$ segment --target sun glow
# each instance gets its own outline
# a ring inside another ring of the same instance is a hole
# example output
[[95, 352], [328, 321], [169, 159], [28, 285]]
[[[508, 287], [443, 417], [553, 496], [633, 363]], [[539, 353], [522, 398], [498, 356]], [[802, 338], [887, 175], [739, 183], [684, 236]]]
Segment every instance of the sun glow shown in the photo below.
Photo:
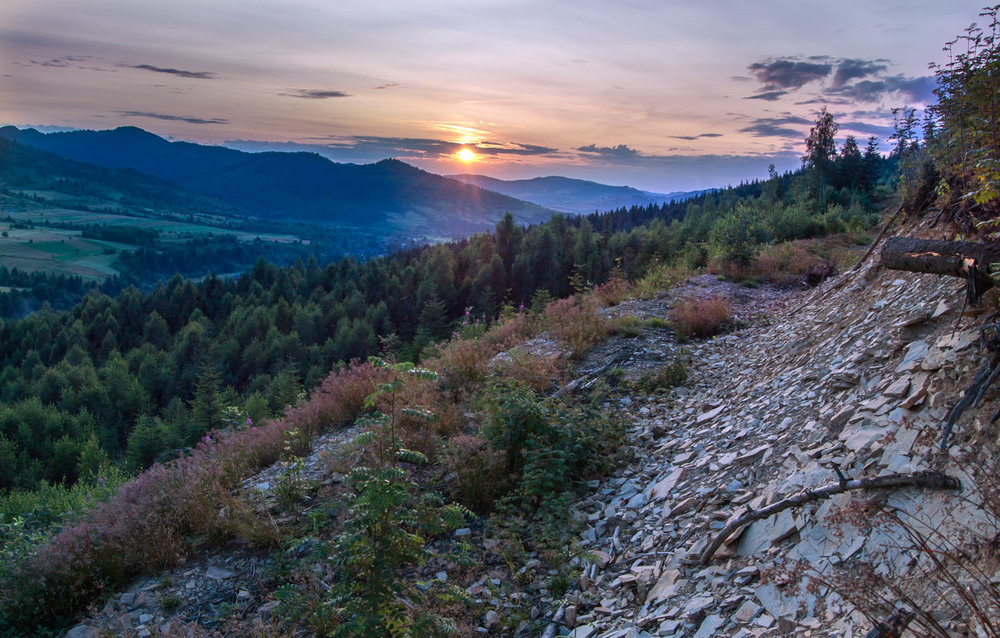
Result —
[[462, 162], [469, 163], [475, 160], [477, 156], [474, 152], [467, 148], [464, 148], [456, 153], [457, 158]]

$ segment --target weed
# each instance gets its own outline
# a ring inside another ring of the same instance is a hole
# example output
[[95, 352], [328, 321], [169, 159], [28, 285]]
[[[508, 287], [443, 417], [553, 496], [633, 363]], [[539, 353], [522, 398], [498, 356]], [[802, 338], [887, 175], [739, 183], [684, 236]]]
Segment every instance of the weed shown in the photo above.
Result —
[[620, 336], [628, 338], [636, 338], [642, 335], [642, 322], [636, 317], [630, 316], [623, 318], [616, 323], [615, 331]]
[[489, 511], [496, 500], [510, 489], [513, 484], [513, 475], [509, 472], [505, 452], [496, 448], [489, 442], [477, 436], [461, 434], [453, 437], [447, 441], [439, 455], [438, 461], [446, 478], [451, 495], [459, 502], [474, 511], [482, 513]]
[[684, 356], [675, 356], [663, 366], [642, 376], [631, 385], [636, 389], [648, 393], [653, 393], [684, 385], [687, 379], [687, 364]]
[[[423, 611], [422, 604], [433, 596], [401, 578], [404, 566], [424, 562], [426, 553], [424, 535], [438, 533], [460, 526], [466, 511], [455, 506], [444, 507], [432, 493], [419, 495], [400, 463], [427, 463], [423, 454], [401, 447], [397, 427], [397, 404], [406, 376], [432, 380], [435, 374], [406, 363], [390, 365], [374, 357], [371, 364], [386, 371], [388, 378], [365, 399], [365, 406], [385, 405], [387, 409], [371, 418], [371, 427], [353, 441], [353, 446], [363, 450], [373, 465], [357, 467], [347, 478], [355, 491], [348, 496], [349, 508], [344, 530], [333, 542], [331, 556], [339, 576], [327, 597], [328, 611], [323, 615], [324, 624], [331, 624], [333, 636], [445, 635], [453, 625], [447, 620]], [[431, 421], [434, 415], [417, 408], [402, 407], [399, 412]], [[409, 606], [402, 602], [401, 595], [409, 599]]]
[[647, 268], [646, 274], [634, 285], [633, 294], [640, 299], [650, 299], [698, 274], [698, 270], [690, 269], [683, 265], [667, 265], [655, 262]]
[[630, 294], [632, 287], [619, 272], [618, 276], [613, 277], [603, 284], [596, 286], [593, 290], [593, 294], [600, 302], [603, 306], [614, 306], [625, 300]]
[[168, 612], [176, 610], [180, 608], [182, 604], [182, 600], [177, 595], [169, 594], [162, 599], [160, 603], [164, 611], [168, 611]]
[[671, 325], [669, 321], [661, 317], [652, 316], [654, 317], [649, 317], [643, 320], [642, 324], [644, 328], [651, 329], [658, 329], [662, 330], [671, 328]]
[[522, 384], [537, 393], [545, 393], [562, 377], [564, 365], [563, 361], [551, 357], [535, 355], [520, 347], [516, 347], [509, 351], [496, 365], [495, 372], [497, 376]]
[[0, 630], [34, 633], [41, 627], [53, 627], [70, 621], [98, 596], [140, 573], [176, 564], [188, 552], [190, 539], [199, 537], [219, 541], [239, 535], [259, 544], [272, 545], [280, 540], [273, 522], [258, 519], [236, 493], [241, 479], [278, 460], [284, 451], [287, 431], [298, 431], [292, 446], [301, 451], [322, 427], [351, 420], [368, 408], [364, 401], [390, 373], [370, 364], [357, 364], [330, 375], [313, 393], [310, 403], [290, 410], [283, 419], [235, 431], [213, 433], [189, 454], [166, 465], [157, 464], [128, 483], [123, 484], [110, 499], [91, 510], [80, 521], [67, 525], [47, 542], [44, 536], [21, 536], [32, 544], [18, 546], [0, 558]]

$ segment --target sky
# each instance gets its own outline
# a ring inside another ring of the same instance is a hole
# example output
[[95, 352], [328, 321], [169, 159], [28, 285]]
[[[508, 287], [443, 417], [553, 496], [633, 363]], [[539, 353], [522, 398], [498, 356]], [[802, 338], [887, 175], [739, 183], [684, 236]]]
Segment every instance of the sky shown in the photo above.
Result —
[[392, 156], [437, 174], [476, 173], [506, 179], [561, 175], [663, 192], [719, 187], [765, 176], [771, 162], [781, 171], [800, 167], [806, 135], [824, 105], [840, 124], [840, 138], [853, 133], [863, 144], [871, 134], [883, 141], [892, 133], [893, 107], [924, 107], [933, 100], [934, 77], [927, 64], [945, 62], [944, 45], [977, 19], [983, 0], [835, 0], [267, 0], [1, 0], [0, 5], [0, 123], [46, 131], [137, 126], [169, 139], [255, 150], [308, 150], [341, 162], [367, 163]]

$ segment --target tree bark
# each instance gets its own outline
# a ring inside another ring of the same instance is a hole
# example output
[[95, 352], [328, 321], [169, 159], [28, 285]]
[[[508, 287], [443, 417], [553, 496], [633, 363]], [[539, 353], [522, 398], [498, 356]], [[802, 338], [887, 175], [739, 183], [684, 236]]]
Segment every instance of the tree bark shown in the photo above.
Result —
[[989, 268], [992, 263], [1000, 263], [1000, 246], [987, 244], [968, 242], [953, 242], [902, 237], [890, 237], [884, 244], [881, 253], [881, 265], [889, 269], [923, 273], [951, 275], [965, 279], [974, 278], [977, 297], [996, 284], [989, 275]]
[[698, 562], [703, 566], [707, 566], [715, 553], [725, 540], [740, 528], [749, 523], [769, 517], [791, 507], [800, 506], [813, 501], [829, 498], [835, 495], [853, 490], [892, 489], [907, 487], [919, 487], [927, 489], [961, 489], [961, 484], [956, 478], [937, 472], [926, 471], [912, 474], [892, 474], [869, 478], [852, 480], [844, 479], [813, 490], [804, 491], [759, 510], [751, 510], [723, 528], [701, 554]]

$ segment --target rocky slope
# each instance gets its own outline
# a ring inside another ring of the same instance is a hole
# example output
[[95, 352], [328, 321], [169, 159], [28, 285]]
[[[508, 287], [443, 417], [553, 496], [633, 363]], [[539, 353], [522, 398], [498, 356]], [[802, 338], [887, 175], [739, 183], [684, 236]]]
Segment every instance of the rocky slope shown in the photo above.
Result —
[[[870, 495], [847, 493], [758, 521], [734, 535], [705, 568], [696, 561], [715, 532], [750, 508], [756, 510], [801, 491], [838, 481], [834, 467], [851, 479], [940, 468], [964, 481], [962, 494], [904, 489], [877, 496], [932, 530], [957, 522], [966, 527], [994, 521], [962, 498], [974, 496], [972, 481], [956, 461], [963, 447], [954, 444], [944, 459], [935, 454], [940, 431], [949, 409], [984, 360], [977, 350], [978, 320], [959, 317], [962, 294], [958, 280], [880, 270], [869, 262], [861, 271], [837, 280], [774, 315], [771, 325], [758, 325], [717, 339], [689, 345], [691, 379], [666, 400], [624, 403], [633, 421], [639, 457], [576, 506], [588, 526], [581, 538], [596, 558], [580, 580], [580, 591], [570, 596], [566, 618], [576, 638], [617, 638], [629, 636], [757, 636], [774, 635], [861, 636], [872, 624], [814, 578], [791, 579], [791, 561], [805, 561], [809, 574], [829, 577], [834, 566], [865, 562], [888, 574], [921, 576], [927, 558], [912, 550], [898, 530], [863, 530], [829, 516]], [[939, 600], [933, 616], [948, 628], [948, 606]], [[979, 417], [971, 416], [961, 421], [959, 441], [972, 442], [968, 424]]]

